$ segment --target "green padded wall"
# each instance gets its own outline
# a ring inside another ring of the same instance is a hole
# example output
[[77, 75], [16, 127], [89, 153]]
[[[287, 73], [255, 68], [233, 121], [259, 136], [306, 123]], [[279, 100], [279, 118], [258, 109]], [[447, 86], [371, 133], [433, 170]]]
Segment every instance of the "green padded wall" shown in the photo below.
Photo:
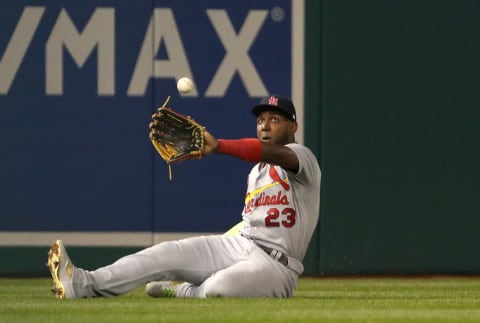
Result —
[[[480, 273], [480, 264], [477, 249], [480, 243], [479, 163], [480, 116], [479, 75], [480, 44], [478, 40], [480, 1], [389, 1], [325, 0], [309, 2], [310, 9], [318, 15], [315, 21], [310, 11], [308, 24], [321, 33], [307, 33], [307, 52], [306, 105], [317, 125], [309, 124], [307, 137], [314, 148], [321, 149], [321, 165], [323, 173], [321, 221], [308, 255], [309, 270], [321, 274], [369, 274]], [[320, 77], [314, 73], [320, 69]]]
[[[320, 102], [321, 66], [321, 7], [322, 1], [311, 0], [307, 0], [305, 16], [306, 21], [305, 36], [305, 89], [304, 97], [305, 115], [304, 119], [305, 125], [305, 144], [311, 148], [319, 160], [321, 160], [321, 106]], [[319, 257], [320, 247], [320, 236], [319, 232], [321, 225], [321, 219], [320, 218], [318, 227], [312, 238], [309, 248], [304, 260], [305, 274], [317, 274], [320, 269]]]

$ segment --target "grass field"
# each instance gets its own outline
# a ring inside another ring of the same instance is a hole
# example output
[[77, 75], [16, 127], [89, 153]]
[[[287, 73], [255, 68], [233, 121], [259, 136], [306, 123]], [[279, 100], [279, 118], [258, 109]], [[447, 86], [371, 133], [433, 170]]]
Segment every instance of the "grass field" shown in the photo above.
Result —
[[386, 277], [378, 278], [350, 278], [301, 278], [295, 296], [289, 299], [154, 299], [145, 295], [142, 288], [116, 298], [61, 300], [54, 299], [49, 290], [50, 279], [22, 279], [0, 278], [0, 322], [134, 322], [315, 322], [480, 322], [480, 277], [431, 277], [409, 278]]

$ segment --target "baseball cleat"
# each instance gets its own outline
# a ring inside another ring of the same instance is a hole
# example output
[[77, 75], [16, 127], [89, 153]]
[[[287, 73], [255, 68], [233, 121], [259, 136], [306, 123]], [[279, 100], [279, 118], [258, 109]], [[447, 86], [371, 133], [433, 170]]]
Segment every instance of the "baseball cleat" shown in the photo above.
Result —
[[145, 291], [149, 296], [156, 298], [167, 297], [169, 298], [176, 297], [176, 288], [174, 283], [170, 281], [153, 281], [146, 284]]
[[72, 298], [73, 294], [72, 288], [71, 286], [74, 267], [65, 249], [61, 240], [57, 240], [52, 243], [51, 247], [48, 253], [48, 260], [46, 265], [50, 271], [53, 281], [53, 286], [52, 291], [56, 298], [64, 299], [65, 298]]

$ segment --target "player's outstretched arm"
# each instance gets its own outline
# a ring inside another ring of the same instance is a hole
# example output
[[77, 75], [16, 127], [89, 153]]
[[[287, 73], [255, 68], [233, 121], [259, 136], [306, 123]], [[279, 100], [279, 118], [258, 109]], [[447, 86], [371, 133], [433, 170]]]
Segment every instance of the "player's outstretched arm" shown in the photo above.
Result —
[[296, 173], [299, 168], [299, 161], [297, 155], [288, 147], [283, 145], [261, 142], [262, 146], [262, 156], [261, 161], [271, 164], [277, 165], [285, 169]]
[[234, 140], [218, 140], [207, 131], [204, 131], [205, 144], [203, 153], [205, 156], [215, 152], [226, 154], [251, 162], [263, 162], [278, 165], [283, 168], [294, 172], [298, 171], [299, 163], [297, 156], [291, 149], [286, 146], [259, 141], [259, 139], [249, 138]]

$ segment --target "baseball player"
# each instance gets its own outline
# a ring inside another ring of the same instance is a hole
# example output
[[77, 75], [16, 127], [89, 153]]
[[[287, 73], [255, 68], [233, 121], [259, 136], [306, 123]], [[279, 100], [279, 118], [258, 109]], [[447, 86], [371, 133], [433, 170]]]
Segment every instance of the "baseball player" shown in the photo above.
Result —
[[205, 130], [205, 142], [204, 155], [215, 153], [227, 154], [255, 164], [248, 175], [248, 184], [243, 212], [243, 228], [239, 229], [240, 234], [202, 236], [173, 241], [162, 242], [138, 252], [121, 258], [112, 264], [92, 271], [84, 270], [73, 265], [61, 240], [54, 241], [48, 254], [48, 266], [54, 282], [53, 292], [57, 298], [112, 297], [126, 293], [146, 283], [146, 293], [155, 297], [270, 297], [283, 298], [293, 296], [299, 275], [303, 272], [302, 261], [318, 221], [320, 200], [320, 187], [321, 173], [317, 160], [309, 149], [295, 142], [295, 133], [298, 127], [294, 105], [289, 98], [271, 95], [252, 108], [252, 112], [256, 119], [257, 137], [232, 140], [217, 139]]

